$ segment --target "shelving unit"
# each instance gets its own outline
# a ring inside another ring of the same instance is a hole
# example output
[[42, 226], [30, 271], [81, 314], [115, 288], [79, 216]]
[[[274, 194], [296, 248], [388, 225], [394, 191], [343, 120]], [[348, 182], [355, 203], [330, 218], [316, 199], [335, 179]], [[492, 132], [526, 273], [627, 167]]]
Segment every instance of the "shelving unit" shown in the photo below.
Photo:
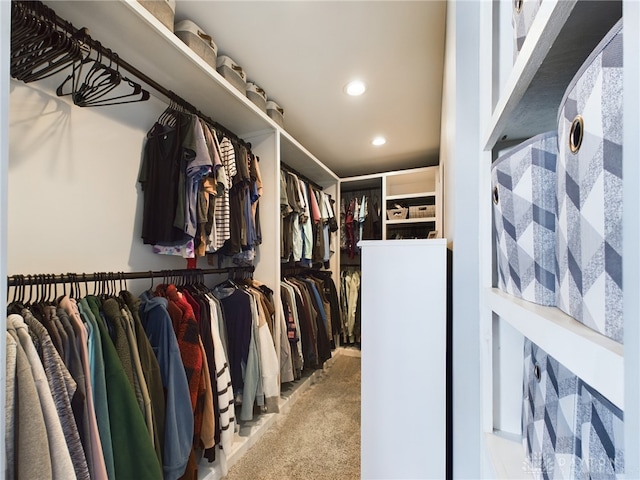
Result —
[[[638, 41], [635, 35], [624, 35], [625, 65], [625, 122], [635, 120], [634, 125], [625, 124], [624, 169], [625, 173], [624, 252], [625, 303], [624, 308], [625, 335], [624, 346], [590, 329], [554, 307], [544, 307], [516, 298], [497, 289], [490, 193], [490, 163], [507, 147], [534, 136], [557, 128], [557, 111], [566, 87], [589, 54], [624, 12], [625, 32], [635, 32], [640, 18], [637, 6], [630, 1], [543, 0], [515, 63], [508, 45], [512, 45], [512, 26], [500, 9], [512, 8], [511, 2], [485, 2], [482, 7], [480, 62], [486, 68], [481, 68], [481, 138], [480, 219], [481, 323], [480, 327], [482, 414], [483, 441], [489, 464], [484, 470], [497, 478], [534, 478], [526, 471], [524, 450], [521, 442], [520, 417], [522, 398], [523, 338], [529, 338], [625, 412], [625, 456], [627, 472], [637, 472], [639, 408], [631, 395], [638, 392], [638, 299], [629, 299], [638, 289], [637, 261], [638, 217], [628, 213], [638, 207], [638, 177], [632, 152], [638, 152]], [[509, 70], [509, 74], [499, 78], [499, 74]]]
[[[400, 229], [404, 231], [413, 231], [416, 236], [411, 238], [427, 238], [428, 233], [434, 230], [438, 232], [437, 238], [442, 238], [442, 228], [441, 211], [442, 213], [440, 170], [438, 166], [434, 166], [368, 175], [343, 178], [340, 182], [340, 190], [347, 190], [368, 189], [374, 186], [381, 189], [382, 240], [393, 239]], [[393, 208], [396, 203], [405, 207], [435, 205], [435, 215], [428, 217], [410, 217], [407, 212], [407, 218], [399, 219], [388, 219], [386, 211]]]
[[[409, 238], [427, 238], [430, 232], [437, 231], [436, 238], [442, 238], [441, 211], [440, 172], [439, 167], [427, 167], [423, 168], [385, 173], [384, 180], [384, 195], [386, 210], [393, 209], [397, 205], [410, 209], [406, 219], [390, 219], [385, 215], [383, 225], [384, 239]], [[428, 217], [414, 216], [411, 207], [426, 206], [435, 206], [434, 215]]]
[[[261, 208], [263, 232], [263, 243], [260, 248], [255, 275], [272, 286], [277, 286], [280, 279], [280, 264], [271, 259], [278, 258], [279, 238], [279, 177], [280, 161], [285, 163], [322, 186], [326, 192], [337, 198], [338, 177], [294, 138], [243, 95], [213, 68], [204, 61], [138, 2], [134, 0], [112, 1], [53, 1], [45, 2], [61, 16], [78, 27], [87, 27], [91, 36], [120, 54], [123, 59], [180, 96], [243, 139], [252, 143], [252, 149], [261, 159], [261, 168], [265, 189], [274, 193], [261, 199]], [[331, 264], [334, 271], [338, 269], [338, 260], [334, 254]]]
[[[264, 192], [260, 200], [262, 243], [257, 250], [255, 277], [277, 292], [281, 279], [280, 248], [280, 184], [279, 179], [281, 163], [285, 163], [319, 185], [334, 198], [338, 200], [338, 177], [293, 137], [227, 82], [217, 71], [207, 64], [141, 5], [136, 0], [94, 1], [51, 1], [44, 1], [61, 17], [71, 22], [76, 28], [87, 27], [92, 38], [119, 54], [121, 58], [167, 89], [171, 90], [208, 116], [252, 145], [252, 151], [259, 156]], [[136, 173], [146, 129], [152, 125], [155, 110], [164, 106], [156, 97], [138, 107], [142, 114], [125, 117], [121, 110], [100, 110], [111, 126], [121, 118], [130, 127], [132, 151], [118, 159], [128, 162], [126, 172], [121, 172], [122, 190], [117, 196], [127, 195], [127, 213], [131, 213], [131, 220], [115, 219], [118, 235], [127, 237], [126, 250], [101, 244], [99, 239], [97, 249], [103, 248], [105, 261], [113, 262], [113, 270], [126, 270], [137, 263], [149, 262], [148, 267], [177, 264], [184, 265], [184, 259], [154, 256], [137, 236], [138, 222], [132, 218], [141, 201], [137, 191]], [[67, 257], [56, 250], [57, 244], [51, 243], [45, 248], [37, 248], [39, 254], [52, 256], [51, 262], [40, 262], [44, 270], [63, 271], [64, 267], [72, 271], [84, 271], [82, 265], [97, 261], [95, 251], [90, 259], [81, 253]], [[6, 215], [2, 215], [4, 233], [0, 236], [3, 286], [6, 273], [6, 258], [11, 257], [15, 268], [28, 268], [29, 252], [36, 251], [28, 242], [14, 242], [9, 253], [6, 247]], [[43, 92], [34, 87], [34, 104], [48, 98], [52, 109], [70, 107], [58, 116], [70, 123], [87, 113], [55, 97], [54, 78], [50, 83], [44, 82], [38, 86]], [[89, 157], [80, 166], [68, 158], [69, 177], [80, 177], [91, 167], [96, 175], [101, 175], [96, 159]], [[93, 189], [97, 197], [106, 188], [112, 197], [116, 187], [108, 183], [112, 178], [104, 175]], [[2, 181], [12, 177], [18, 187], [28, 173], [15, 167], [13, 172], [2, 174]], [[199, 478], [220, 478], [214, 467], [202, 464]], [[337, 284], [339, 274], [339, 259], [336, 253], [329, 263]], [[16, 195], [19, 188], [15, 188], [8, 202], [15, 209], [19, 204], [26, 209], [32, 204], [24, 205]], [[3, 56], [3, 84], [9, 83], [8, 56]], [[66, 153], [66, 142], [60, 151], [46, 152], [53, 159]], [[16, 166], [25, 157], [33, 160], [21, 151], [13, 154]], [[235, 442], [246, 446], [249, 434], [242, 432]], [[2, 137], [8, 139], [9, 126], [3, 122]], [[3, 26], [9, 23], [5, 13], [11, 9], [3, 7]], [[106, 225], [113, 218], [99, 211]], [[56, 262], [68, 261], [70, 265], [55, 268]], [[8, 102], [3, 103], [3, 115], [8, 115]], [[16, 89], [23, 93], [28, 88], [18, 84]], [[272, 417], [263, 417], [265, 423], [273, 423]], [[334, 234], [331, 242], [336, 246], [337, 239]], [[60, 208], [69, 199], [64, 196]], [[31, 116], [25, 123], [36, 122]], [[5, 362], [4, 354], [0, 353], [0, 361]], [[117, 167], [110, 165], [109, 170], [114, 171]], [[102, 119], [91, 117], [96, 123]], [[107, 208], [107, 202], [103, 202], [102, 207]], [[31, 104], [24, 110], [31, 111]]]

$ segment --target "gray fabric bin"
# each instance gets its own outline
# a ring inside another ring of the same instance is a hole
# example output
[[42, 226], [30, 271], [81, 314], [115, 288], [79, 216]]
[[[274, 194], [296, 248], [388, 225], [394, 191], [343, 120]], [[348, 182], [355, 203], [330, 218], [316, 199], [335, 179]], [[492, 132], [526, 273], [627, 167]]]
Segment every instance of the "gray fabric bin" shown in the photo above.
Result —
[[265, 91], [256, 84], [251, 82], [247, 82], [246, 90], [246, 94], [250, 101], [253, 103], [261, 110], [265, 113], [267, 113], [267, 96]]
[[624, 431], [623, 412], [603, 396], [529, 339], [525, 337], [524, 344], [523, 397], [522, 406], [522, 437], [526, 462], [523, 468], [536, 479], [615, 479], [624, 472]]
[[242, 95], [246, 95], [246, 74], [242, 68], [228, 56], [223, 55], [217, 57], [217, 70], [231, 85], [242, 93]]
[[555, 131], [533, 137], [499, 157], [492, 166], [491, 174], [498, 275], [498, 286], [504, 291], [519, 298], [546, 306], [554, 306], [556, 301], [556, 281], [555, 236], [557, 135]]
[[144, 7], [155, 17], [172, 32], [174, 28], [175, 6], [175, 0], [138, 0], [140, 4]]
[[268, 116], [276, 122], [280, 127], [284, 128], [284, 109], [277, 104], [276, 102], [269, 100], [266, 105], [267, 111]]
[[205, 33], [200, 27], [190, 20], [184, 20], [175, 24], [174, 29], [174, 33], [192, 50], [208, 64], [215, 69], [217, 66], [217, 47], [211, 36]]
[[513, 7], [512, 10], [512, 19], [514, 42], [514, 49], [513, 56], [515, 62], [528, 33], [539, 9], [542, 0], [512, 0]]
[[558, 113], [558, 169], [557, 196], [558, 206], [556, 243], [558, 270], [556, 291], [558, 308], [587, 326], [619, 342], [623, 343], [622, 236], [622, 210], [623, 88], [622, 21], [619, 21], [588, 57], [567, 88]]

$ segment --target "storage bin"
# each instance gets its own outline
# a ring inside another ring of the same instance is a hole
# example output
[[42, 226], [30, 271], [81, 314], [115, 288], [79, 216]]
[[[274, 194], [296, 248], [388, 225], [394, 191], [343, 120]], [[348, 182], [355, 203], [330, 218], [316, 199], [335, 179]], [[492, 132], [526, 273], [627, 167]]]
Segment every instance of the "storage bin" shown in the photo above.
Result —
[[242, 68], [228, 56], [222, 55], [217, 57], [217, 71], [234, 87], [244, 95], [246, 95], [246, 74]]
[[542, 0], [512, 0], [513, 4], [512, 13], [512, 18], [514, 45], [514, 50], [513, 57], [515, 61], [520, 51], [541, 4]]
[[624, 429], [623, 412], [600, 394], [585, 383], [580, 381], [578, 393], [577, 428], [577, 436], [581, 454], [582, 478], [602, 479], [606, 478], [615, 479], [620, 474], [624, 472]]
[[190, 20], [183, 20], [175, 24], [174, 29], [174, 33], [192, 50], [208, 64], [215, 69], [217, 66], [217, 53], [218, 49], [211, 36], [205, 33], [200, 27]]
[[526, 458], [526, 470], [536, 478], [614, 479], [624, 472], [624, 434], [623, 412], [590, 386], [527, 338], [524, 340], [524, 361], [522, 419], [522, 437]]
[[619, 342], [623, 342], [622, 304], [623, 300], [622, 279], [622, 117], [623, 95], [622, 20], [611, 30], [587, 59], [568, 86], [558, 112], [558, 141], [559, 145], [557, 195], [558, 200], [557, 231], [557, 306], [578, 321]]
[[171, 31], [173, 32], [174, 27], [175, 7], [175, 0], [138, 0], [141, 5], [145, 8], [164, 25]]
[[264, 112], [267, 113], [267, 96], [265, 91], [254, 83], [250, 82], [247, 82], [246, 90], [246, 94], [249, 99]]
[[578, 377], [571, 372], [526, 337], [524, 343], [524, 381], [522, 411], [522, 437], [526, 461], [523, 469], [535, 478], [582, 478], [576, 474], [576, 467], [580, 467], [580, 458], [576, 448], [576, 409], [578, 393]]
[[548, 132], [531, 138], [499, 157], [492, 166], [491, 174], [498, 273], [498, 286], [504, 291], [519, 298], [547, 306], [556, 305], [556, 282], [555, 237], [557, 136], [555, 132]]
[[435, 205], [421, 205], [417, 206], [409, 206], [409, 212], [408, 214], [409, 218], [428, 218], [435, 217], [436, 214], [435, 209]]
[[277, 104], [276, 102], [269, 100], [266, 105], [267, 111], [268, 116], [274, 120], [278, 125], [284, 128], [284, 109]]
[[399, 220], [406, 219], [407, 217], [408, 212], [408, 208], [400, 207], [396, 207], [398, 208], [387, 209], [387, 219], [390, 220]]

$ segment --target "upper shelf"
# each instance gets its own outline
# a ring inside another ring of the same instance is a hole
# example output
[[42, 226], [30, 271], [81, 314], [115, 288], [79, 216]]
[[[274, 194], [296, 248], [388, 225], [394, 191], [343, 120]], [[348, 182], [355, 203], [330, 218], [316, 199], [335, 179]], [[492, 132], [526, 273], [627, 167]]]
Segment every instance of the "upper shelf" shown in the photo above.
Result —
[[537, 134], [557, 129], [557, 114], [564, 92], [584, 61], [604, 36], [622, 16], [622, 1], [596, 0], [543, 0], [494, 110], [484, 141], [485, 149], [489, 150], [502, 141], [510, 142], [527, 139]]
[[401, 194], [391, 195], [387, 195], [386, 200], [399, 200], [417, 198], [427, 197], [431, 197], [436, 196], [436, 192], [416, 192], [418, 193]]
[[136, 0], [100, 1], [58, 1], [46, 0], [47, 4], [61, 17], [71, 22], [76, 28], [87, 27], [92, 38], [101, 42], [146, 75], [192, 104], [205, 114], [243, 139], [267, 132], [280, 131], [282, 160], [317, 183], [329, 185], [337, 182], [338, 177], [328, 169], [290, 135], [234, 87], [211, 66], [206, 63]]
[[234, 88], [212, 67], [206, 63], [137, 1], [45, 1], [61, 17], [71, 22], [76, 28], [87, 27], [91, 37], [117, 53], [124, 60], [166, 88], [174, 92], [210, 117], [241, 137], [269, 129], [276, 130], [277, 124]]
[[327, 187], [338, 183], [339, 177], [323, 164], [315, 159], [311, 153], [306, 150], [301, 144], [285, 131], [281, 131], [280, 136], [280, 149], [282, 161], [302, 174], [322, 186]]
[[512, 296], [496, 288], [488, 290], [487, 301], [490, 309], [535, 343], [544, 347], [546, 352], [620, 408], [624, 409], [624, 349], [622, 345], [580, 323], [557, 308], [541, 306]]

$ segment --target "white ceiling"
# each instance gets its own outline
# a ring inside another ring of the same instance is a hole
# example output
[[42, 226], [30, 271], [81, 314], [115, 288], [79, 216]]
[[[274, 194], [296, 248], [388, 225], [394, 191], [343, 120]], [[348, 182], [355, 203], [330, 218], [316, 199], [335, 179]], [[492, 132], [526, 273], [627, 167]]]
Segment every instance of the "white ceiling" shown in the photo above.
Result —
[[[285, 109], [285, 129], [322, 162], [341, 177], [437, 164], [440, 138], [440, 119], [445, 30], [446, 1], [198, 1], [176, 0], [176, 21], [190, 19], [214, 39], [220, 55], [227, 55], [244, 68], [248, 78], [266, 91], [268, 96]], [[356, 78], [366, 81], [369, 90], [360, 97], [349, 97], [343, 93], [344, 84]], [[369, 143], [375, 135], [384, 135], [388, 141], [383, 147], [374, 147]]]

